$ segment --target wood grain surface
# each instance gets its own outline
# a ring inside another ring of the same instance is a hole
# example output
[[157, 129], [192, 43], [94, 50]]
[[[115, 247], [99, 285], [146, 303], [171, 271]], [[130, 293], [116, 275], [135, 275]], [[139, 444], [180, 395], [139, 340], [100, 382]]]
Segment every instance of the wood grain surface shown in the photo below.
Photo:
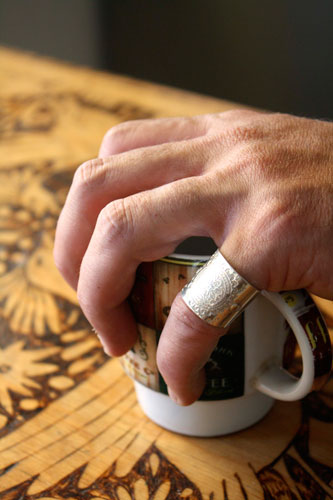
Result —
[[[175, 115], [188, 115], [227, 110], [235, 106], [231, 103], [121, 77], [66, 65], [3, 48], [0, 52], [0, 500], [75, 499], [93, 500], [130, 499], [328, 499], [333, 497], [333, 422], [332, 380], [320, 393], [312, 393], [301, 402], [275, 404], [272, 411], [257, 425], [236, 434], [213, 439], [189, 438], [167, 432], [149, 421], [138, 406], [131, 381], [123, 372], [119, 362], [105, 356], [96, 337], [80, 311], [75, 294], [60, 277], [53, 263], [52, 250], [55, 226], [75, 168], [84, 161], [96, 156], [102, 136], [112, 126], [124, 120]], [[333, 309], [331, 301], [318, 300], [329, 326], [333, 328]]]

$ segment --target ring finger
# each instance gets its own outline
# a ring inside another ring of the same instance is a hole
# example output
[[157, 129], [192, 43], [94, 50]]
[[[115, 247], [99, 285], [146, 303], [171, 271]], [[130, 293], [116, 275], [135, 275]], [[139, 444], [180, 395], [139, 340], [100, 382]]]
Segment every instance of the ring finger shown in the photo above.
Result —
[[[58, 222], [56, 235], [54, 255], [58, 267], [69, 283], [76, 289], [82, 259], [94, 230], [98, 214], [109, 203], [115, 200], [173, 182], [182, 178], [200, 175], [208, 162], [209, 150], [200, 146], [203, 139], [199, 138], [189, 141], [183, 141], [176, 143], [171, 149], [165, 145], [148, 147], [109, 157], [90, 161], [84, 164], [77, 170], [68, 196]], [[67, 246], [70, 240], [72, 245]]]

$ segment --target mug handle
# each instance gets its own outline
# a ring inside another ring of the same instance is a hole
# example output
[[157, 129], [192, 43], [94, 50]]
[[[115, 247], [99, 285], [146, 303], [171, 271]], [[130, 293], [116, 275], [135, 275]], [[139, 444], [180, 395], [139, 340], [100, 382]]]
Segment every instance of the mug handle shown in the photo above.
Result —
[[287, 401], [292, 401], [304, 398], [310, 391], [320, 389], [329, 378], [332, 364], [332, 350], [330, 336], [324, 320], [319, 310], [310, 295], [304, 289], [285, 292], [275, 292], [261, 291], [261, 294], [277, 308], [289, 324], [295, 336], [301, 351], [303, 367], [302, 375], [298, 379], [282, 368], [279, 361], [267, 364], [255, 378], [254, 385], [257, 390], [275, 399]]

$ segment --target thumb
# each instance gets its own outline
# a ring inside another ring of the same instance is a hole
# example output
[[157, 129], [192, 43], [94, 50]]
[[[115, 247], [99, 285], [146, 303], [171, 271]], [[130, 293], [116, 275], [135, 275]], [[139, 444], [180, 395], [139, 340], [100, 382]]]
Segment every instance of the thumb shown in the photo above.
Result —
[[210, 325], [195, 315], [184, 302], [179, 293], [173, 302], [168, 319], [165, 325], [158, 345], [157, 356], [158, 368], [168, 387], [170, 397], [177, 403], [181, 405], [189, 405], [199, 398], [203, 391], [205, 384], [205, 374], [204, 367], [216, 345], [219, 339], [228, 330]]

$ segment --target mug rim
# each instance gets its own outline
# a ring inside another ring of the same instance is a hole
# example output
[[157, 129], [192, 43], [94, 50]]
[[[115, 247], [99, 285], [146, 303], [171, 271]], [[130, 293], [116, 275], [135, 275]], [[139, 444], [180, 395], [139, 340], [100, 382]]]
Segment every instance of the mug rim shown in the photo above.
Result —
[[188, 265], [201, 267], [210, 259], [211, 255], [195, 255], [179, 253], [173, 253], [165, 257], [158, 259], [159, 261], [172, 264], [184, 265]]

